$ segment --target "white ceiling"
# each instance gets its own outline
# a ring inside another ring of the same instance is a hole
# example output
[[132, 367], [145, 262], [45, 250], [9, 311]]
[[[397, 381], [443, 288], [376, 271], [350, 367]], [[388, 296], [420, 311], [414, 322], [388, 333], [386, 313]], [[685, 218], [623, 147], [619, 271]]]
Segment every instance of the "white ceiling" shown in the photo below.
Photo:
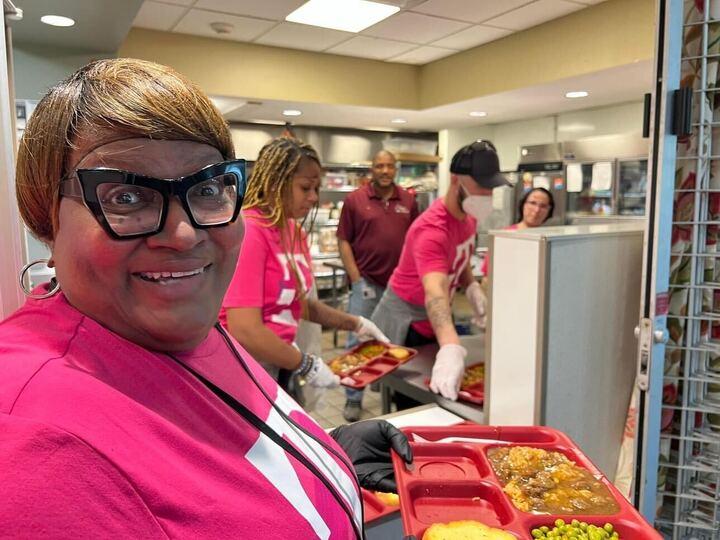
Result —
[[[166, 31], [275, 46], [419, 65], [427, 63], [563, 16], [605, 0], [378, 0], [401, 7], [399, 12], [357, 34], [286, 22], [284, 18], [306, 0], [144, 0], [132, 26]], [[209, 25], [214, 22], [226, 22], [235, 26], [229, 34], [218, 34]]]
[[[642, 100], [644, 94], [651, 91], [652, 77], [652, 62], [648, 60], [542, 85], [538, 85], [424, 110], [410, 110], [265, 100], [260, 103], [256, 101], [214, 96], [214, 100], [229, 121], [280, 122], [291, 120], [293, 124], [374, 129], [386, 131], [394, 129], [424, 131], [494, 124], [619, 103]], [[565, 92], [584, 89], [589, 92], [589, 96], [581, 99], [564, 98]], [[282, 114], [283, 109], [298, 109], [302, 111], [302, 117], [285, 118]], [[488, 116], [482, 118], [469, 117], [469, 111], [486, 111]], [[407, 124], [397, 125], [390, 121], [396, 118], [407, 119]]]

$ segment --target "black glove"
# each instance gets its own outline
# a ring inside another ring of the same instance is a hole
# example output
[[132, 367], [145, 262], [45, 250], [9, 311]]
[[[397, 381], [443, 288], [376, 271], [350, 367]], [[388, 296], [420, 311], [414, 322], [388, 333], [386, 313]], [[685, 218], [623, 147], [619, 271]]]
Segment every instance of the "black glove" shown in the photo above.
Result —
[[403, 458], [405, 462], [412, 463], [412, 452], [407, 437], [393, 425], [384, 420], [367, 420], [341, 426], [330, 432], [331, 437], [339, 444], [351, 459], [361, 486], [370, 490], [386, 492], [397, 492], [390, 452], [391, 448]]

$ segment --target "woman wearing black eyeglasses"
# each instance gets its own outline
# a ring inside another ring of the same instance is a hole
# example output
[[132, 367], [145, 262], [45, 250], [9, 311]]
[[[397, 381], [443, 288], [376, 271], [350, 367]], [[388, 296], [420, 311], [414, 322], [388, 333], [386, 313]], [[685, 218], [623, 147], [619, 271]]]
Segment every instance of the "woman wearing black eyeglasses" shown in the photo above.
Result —
[[244, 231], [239, 211], [245, 189], [244, 161], [234, 158], [229, 131], [221, 116], [199, 89], [170, 69], [147, 62], [121, 59], [93, 62], [50, 90], [28, 123], [18, 156], [17, 189], [19, 208], [29, 229], [49, 246], [57, 280], [28, 291], [29, 301], [0, 325], [0, 482], [4, 500], [0, 508], [1, 533], [9, 537], [142, 538], [279, 538], [361, 538], [362, 522], [358, 483], [376, 489], [392, 486], [389, 447], [411, 460], [406, 438], [386, 422], [366, 422], [337, 429], [329, 438], [216, 322], [221, 301], [234, 270]]

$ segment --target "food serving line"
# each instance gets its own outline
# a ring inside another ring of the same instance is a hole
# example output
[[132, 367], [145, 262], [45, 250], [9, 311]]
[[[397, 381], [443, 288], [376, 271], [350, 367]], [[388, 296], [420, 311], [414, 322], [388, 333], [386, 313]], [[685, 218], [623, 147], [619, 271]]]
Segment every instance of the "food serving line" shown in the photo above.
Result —
[[[466, 420], [484, 424], [483, 409], [481, 402], [482, 391], [474, 390], [471, 395], [462, 396], [456, 401], [452, 401], [432, 392], [428, 385], [438, 345], [425, 345], [417, 348], [417, 355], [394, 371], [380, 379], [382, 406], [383, 415], [390, 413], [390, 407], [393, 393], [403, 394], [423, 404], [436, 404]], [[484, 333], [475, 335], [460, 336], [461, 345], [467, 349], [468, 354], [465, 360], [466, 367], [484, 362], [485, 340]], [[473, 399], [474, 403], [466, 399]]]

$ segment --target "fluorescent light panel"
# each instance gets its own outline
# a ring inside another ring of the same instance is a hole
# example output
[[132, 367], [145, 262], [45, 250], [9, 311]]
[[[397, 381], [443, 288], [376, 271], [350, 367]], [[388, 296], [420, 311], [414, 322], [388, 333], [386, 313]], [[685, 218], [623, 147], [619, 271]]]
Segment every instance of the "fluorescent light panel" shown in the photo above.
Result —
[[573, 99], [586, 97], [589, 95], [587, 91], [572, 91], [566, 93], [565, 96], [567, 98]]
[[56, 15], [46, 15], [41, 17], [41, 22], [52, 26], [63, 27], [69, 27], [74, 25], [75, 21], [72, 19], [67, 17]]
[[310, 0], [287, 16], [285, 20], [297, 23], [357, 33], [383, 20], [399, 11], [400, 7], [364, 0]]

